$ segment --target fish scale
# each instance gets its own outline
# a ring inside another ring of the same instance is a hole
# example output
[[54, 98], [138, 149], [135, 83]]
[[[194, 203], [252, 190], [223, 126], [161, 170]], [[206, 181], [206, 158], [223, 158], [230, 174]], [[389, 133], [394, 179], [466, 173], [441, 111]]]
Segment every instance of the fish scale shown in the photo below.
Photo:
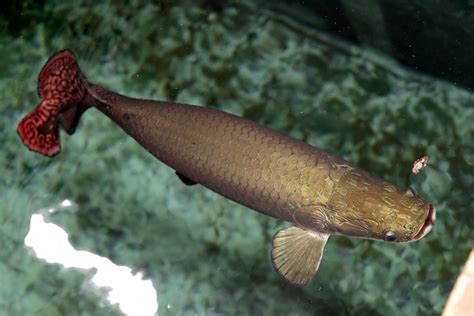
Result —
[[[337, 165], [326, 162], [326, 172], [313, 173], [313, 177], [306, 177], [301, 170], [309, 165], [317, 166], [320, 161], [319, 150], [300, 141], [291, 138], [246, 119], [227, 113], [204, 107], [157, 101], [148, 101], [124, 99], [125, 103], [119, 102], [121, 95], [106, 91], [102, 87], [92, 86], [90, 92], [98, 102], [93, 105], [121, 126], [127, 126], [126, 131], [156, 157], [185, 176], [231, 199], [270, 216], [279, 217], [284, 213], [286, 221], [291, 219], [288, 209], [304, 204], [309, 198], [313, 204], [319, 202], [316, 198], [310, 198], [311, 192], [306, 188], [317, 187], [319, 191], [326, 191], [320, 185], [331, 167]], [[150, 117], [157, 117], [153, 128], [144, 129]], [[131, 125], [128, 118], [133, 116], [135, 123]], [[263, 196], [273, 197], [271, 200]]]

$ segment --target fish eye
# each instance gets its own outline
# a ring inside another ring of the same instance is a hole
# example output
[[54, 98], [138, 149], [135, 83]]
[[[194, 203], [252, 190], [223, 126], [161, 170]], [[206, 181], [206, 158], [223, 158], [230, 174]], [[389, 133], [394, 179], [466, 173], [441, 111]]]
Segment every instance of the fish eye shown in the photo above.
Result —
[[417, 196], [417, 193], [415, 189], [411, 187], [409, 187], [408, 189], [407, 187], [406, 193], [408, 196], [415, 197]]
[[386, 232], [384, 237], [385, 241], [392, 242], [398, 241], [397, 240], [398, 238], [395, 232], [391, 231], [388, 231]]

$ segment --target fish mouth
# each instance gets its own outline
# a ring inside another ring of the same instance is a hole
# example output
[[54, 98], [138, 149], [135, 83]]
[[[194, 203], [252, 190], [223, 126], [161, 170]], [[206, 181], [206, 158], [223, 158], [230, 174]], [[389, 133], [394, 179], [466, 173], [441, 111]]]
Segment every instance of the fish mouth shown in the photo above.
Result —
[[423, 225], [415, 236], [414, 236], [412, 241], [415, 241], [420, 239], [427, 235], [431, 230], [436, 220], [436, 209], [434, 205], [433, 204], [429, 204], [429, 209], [427, 217]]

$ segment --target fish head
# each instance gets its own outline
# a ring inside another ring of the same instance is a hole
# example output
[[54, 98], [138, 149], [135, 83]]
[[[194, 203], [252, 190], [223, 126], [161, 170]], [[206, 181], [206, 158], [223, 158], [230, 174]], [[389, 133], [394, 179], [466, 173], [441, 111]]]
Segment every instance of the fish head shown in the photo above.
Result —
[[336, 233], [350, 236], [394, 242], [409, 242], [419, 240], [431, 231], [436, 218], [436, 210], [434, 205], [417, 196], [413, 189], [403, 190], [392, 185], [363, 171], [352, 171], [346, 175], [342, 177], [335, 188], [329, 203], [333, 215], [329, 217], [330, 227]]

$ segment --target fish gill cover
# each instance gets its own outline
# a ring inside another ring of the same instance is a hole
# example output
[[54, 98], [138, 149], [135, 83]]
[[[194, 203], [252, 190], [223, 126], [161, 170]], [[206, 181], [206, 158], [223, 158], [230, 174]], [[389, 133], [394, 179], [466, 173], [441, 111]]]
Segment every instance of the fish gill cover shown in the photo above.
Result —
[[[198, 313], [243, 314], [414, 314], [427, 315], [440, 312], [472, 244], [474, 226], [471, 212], [474, 156], [473, 150], [474, 95], [453, 86], [411, 73], [380, 55], [353, 47], [266, 10], [238, 5], [216, 6], [214, 1], [191, 1], [181, 0], [150, 4], [145, 1], [130, 1], [127, 5], [111, 3], [45, 1], [42, 5], [27, 5], [20, 11], [28, 23], [2, 28], [0, 40], [0, 82], [2, 98], [0, 124], [2, 135], [0, 195], [0, 277], [0, 308], [11, 314], [41, 314], [56, 315], [82, 313], [118, 314], [117, 310], [99, 303], [96, 295], [83, 289], [84, 275], [36, 260], [23, 245], [31, 214], [39, 208], [69, 197], [80, 205], [80, 212], [52, 214], [54, 221], [66, 229], [75, 248], [93, 251], [118, 263], [143, 271], [156, 285], [161, 314]], [[169, 169], [149, 155], [104, 117], [87, 112], [78, 128], [83, 130], [63, 144], [63, 153], [54, 160], [39, 157], [23, 148], [14, 128], [18, 121], [37, 101], [36, 76], [50, 53], [69, 47], [77, 54], [86, 73], [95, 82], [128, 95], [146, 98], [161, 98], [215, 107], [250, 118], [339, 155], [367, 170], [403, 187], [414, 182], [420, 194], [437, 205], [438, 221], [430, 235], [415, 244], [396, 245], [338, 237], [332, 239], [317, 277], [307, 288], [289, 286], [272, 269], [268, 254], [270, 241], [280, 222], [247, 210], [202, 188], [184, 186]], [[417, 176], [409, 175], [412, 162], [423, 155], [430, 156], [430, 165]], [[2, 25], [11, 25], [15, 15], [8, 19], [2, 15]]]

